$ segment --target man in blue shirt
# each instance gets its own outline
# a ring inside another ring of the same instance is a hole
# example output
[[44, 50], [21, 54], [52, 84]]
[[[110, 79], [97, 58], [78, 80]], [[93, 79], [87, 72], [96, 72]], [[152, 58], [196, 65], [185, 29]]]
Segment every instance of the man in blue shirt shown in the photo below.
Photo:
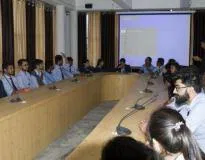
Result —
[[152, 58], [151, 57], [147, 57], [145, 60], [145, 64], [142, 66], [141, 71], [144, 73], [153, 73], [157, 71], [156, 66], [155, 68], [152, 64]]
[[66, 62], [63, 66], [65, 70], [68, 70], [66, 71], [72, 74], [72, 75], [76, 75], [80, 74], [80, 73], [77, 68], [77, 67], [73, 65], [73, 58], [71, 57], [67, 57], [66, 60]]
[[64, 80], [70, 78], [74, 77], [73, 76], [72, 74], [63, 67], [63, 57], [60, 55], [56, 55], [55, 57], [55, 61], [54, 70], [52, 72], [52, 76], [54, 77], [55, 81], [59, 81]]
[[205, 102], [205, 97], [204, 93], [201, 92], [201, 88], [199, 76], [197, 72], [192, 68], [187, 68], [189, 69], [185, 69], [181, 70], [177, 78], [176, 79], [174, 92], [173, 92], [175, 95], [174, 100], [172, 103], [168, 104], [168, 108], [169, 107], [176, 110], [182, 115], [185, 120], [187, 125], [192, 132], [202, 151], [205, 153], [205, 108], [204, 110]]
[[53, 66], [53, 62], [51, 61], [46, 61], [45, 68], [44, 77], [43, 81], [45, 85], [46, 83], [46, 85], [55, 83], [55, 78], [53, 76], [52, 72], [54, 68]]
[[29, 67], [28, 63], [26, 59], [21, 59], [18, 61], [18, 65], [20, 69], [20, 71], [17, 75], [16, 78], [18, 82], [20, 89], [34, 89], [39, 87], [38, 83], [35, 77], [31, 75], [28, 71], [28, 67]]
[[44, 67], [43, 60], [39, 59], [35, 59], [33, 63], [34, 63], [33, 66], [34, 67], [32, 72], [31, 73], [35, 78], [36, 76], [37, 82], [38, 80], [38, 85], [44, 85], [44, 80], [45, 78], [43, 73], [44, 71]]
[[4, 63], [2, 66], [3, 71], [3, 75], [1, 80], [3, 84], [5, 90], [7, 94], [7, 96], [10, 96], [16, 94], [20, 88], [17, 80], [13, 75], [14, 75], [14, 68], [13, 64], [8, 63]]

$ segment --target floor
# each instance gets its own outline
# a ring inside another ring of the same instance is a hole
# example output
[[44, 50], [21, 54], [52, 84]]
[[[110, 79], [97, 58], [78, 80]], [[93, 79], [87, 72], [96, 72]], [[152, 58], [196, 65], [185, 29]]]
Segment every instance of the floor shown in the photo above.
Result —
[[66, 134], [61, 137], [57, 140], [52, 143], [41, 153], [34, 159], [37, 160], [63, 160], [73, 151], [96, 126], [109, 111], [114, 107], [117, 102], [118, 101], [111, 101], [107, 102], [104, 102], [97, 106], [92, 110], [81, 120], [74, 124], [72, 128], [68, 130]]

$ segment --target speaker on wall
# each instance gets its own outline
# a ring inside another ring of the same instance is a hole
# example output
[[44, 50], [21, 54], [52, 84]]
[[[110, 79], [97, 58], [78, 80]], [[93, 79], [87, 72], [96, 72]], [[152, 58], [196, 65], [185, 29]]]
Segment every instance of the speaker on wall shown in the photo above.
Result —
[[86, 3], [85, 6], [86, 9], [91, 9], [93, 6], [93, 4], [91, 3]]

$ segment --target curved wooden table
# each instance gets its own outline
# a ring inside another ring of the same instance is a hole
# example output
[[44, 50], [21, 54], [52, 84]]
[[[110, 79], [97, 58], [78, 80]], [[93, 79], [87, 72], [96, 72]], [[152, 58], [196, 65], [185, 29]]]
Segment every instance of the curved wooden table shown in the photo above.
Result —
[[[85, 156], [88, 154], [87, 145], [95, 148], [92, 152], [88, 152], [90, 156], [84, 159], [91, 159], [99, 157], [100, 147], [95, 146], [101, 145], [106, 140], [111, 137], [110, 133], [121, 117], [125, 112], [124, 107], [133, 105], [138, 95], [136, 93], [136, 87], [140, 86], [139, 76], [135, 74], [126, 75], [114, 73], [97, 74], [92, 77], [80, 77], [80, 82], [76, 83], [68, 81], [64, 81], [57, 83], [57, 87], [61, 89], [60, 91], [50, 90], [45, 86], [26, 94], [22, 94], [27, 103], [23, 104], [19, 103], [9, 103], [8, 98], [0, 99], [0, 160], [31, 160], [41, 151], [47, 147], [51, 142], [60, 136], [77, 121], [79, 120], [91, 110], [93, 106], [98, 105], [101, 101], [110, 100], [118, 100], [122, 99], [112, 111], [85, 140], [68, 159], [83, 159], [78, 156]], [[132, 122], [131, 127], [135, 129], [137, 121], [132, 118], [131, 117]], [[133, 91], [129, 91], [131, 87]]]
[[[138, 98], [143, 97], [145, 98], [141, 100], [141, 103], [152, 96], [154, 94], [158, 94], [157, 100], [151, 104], [147, 106], [145, 110], [139, 111], [132, 116], [125, 120], [122, 125], [129, 128], [132, 132], [131, 136], [138, 140], [144, 142], [145, 138], [141, 132], [138, 127], [141, 120], [148, 119], [151, 113], [164, 103], [168, 98], [167, 94], [167, 90], [165, 88], [163, 83], [162, 78], [154, 79], [154, 85], [149, 87], [153, 90], [153, 94], [141, 94], [139, 91], [144, 89], [147, 81], [145, 77], [141, 76], [136, 79], [128, 93], [119, 102], [111, 111], [111, 112], [104, 117], [104, 118], [97, 126], [79, 146], [65, 159], [68, 160], [99, 160], [100, 158], [102, 148], [107, 141], [113, 137], [116, 136], [115, 131], [117, 125], [122, 117], [129, 112], [130, 112], [129, 108], [135, 105]], [[109, 98], [108, 94], [109, 95], [113, 94], [109, 93], [104, 96]], [[110, 86], [112, 85], [107, 85]]]

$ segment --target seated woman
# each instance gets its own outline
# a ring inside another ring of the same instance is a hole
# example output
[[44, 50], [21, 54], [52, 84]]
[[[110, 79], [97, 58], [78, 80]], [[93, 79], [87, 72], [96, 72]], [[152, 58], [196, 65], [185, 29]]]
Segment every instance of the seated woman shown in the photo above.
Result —
[[101, 160], [155, 160], [160, 159], [159, 155], [154, 151], [150, 148], [142, 143], [130, 137], [120, 136], [122, 137], [116, 137], [110, 140], [105, 146], [102, 151], [101, 158]]
[[163, 108], [161, 109], [156, 111], [152, 114], [150, 119], [148, 125], [147, 131], [149, 136], [150, 145], [167, 160], [202, 160], [202, 153], [197, 143], [192, 134], [186, 125], [185, 121], [182, 117], [177, 111], [167, 108]]

